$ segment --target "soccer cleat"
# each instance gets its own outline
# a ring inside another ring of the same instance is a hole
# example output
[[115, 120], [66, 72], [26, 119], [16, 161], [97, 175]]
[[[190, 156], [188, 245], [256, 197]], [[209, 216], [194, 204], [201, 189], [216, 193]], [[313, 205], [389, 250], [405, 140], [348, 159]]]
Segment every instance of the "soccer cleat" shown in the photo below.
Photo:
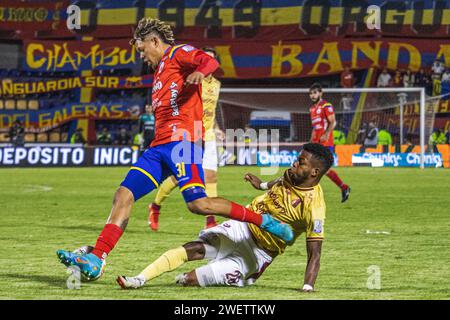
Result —
[[342, 192], [342, 198], [341, 203], [345, 202], [349, 197], [349, 196], [351, 189], [348, 185], [347, 188], [343, 189]]
[[282, 222], [273, 218], [270, 214], [262, 214], [263, 221], [260, 226], [260, 228], [278, 237], [283, 240], [287, 243], [291, 243], [292, 242], [294, 238], [294, 234], [291, 227], [289, 225]]
[[99, 278], [103, 274], [104, 266], [104, 261], [103, 261], [95, 255], [91, 253], [90, 254], [82, 255], [76, 254], [69, 251], [63, 250], [58, 250], [57, 255], [61, 263], [62, 263], [68, 267], [72, 266], [76, 266], [80, 269], [80, 273], [88, 280], [95, 280]]
[[149, 206], [149, 213], [148, 222], [149, 226], [153, 231], [157, 231], [159, 226], [159, 217], [160, 211], [159, 213], [160, 206], [157, 205], [153, 203], [150, 205]]
[[141, 287], [145, 285], [145, 280], [143, 277], [135, 276], [137, 277], [118, 276], [116, 280], [116, 282], [120, 285], [122, 289], [136, 289]]

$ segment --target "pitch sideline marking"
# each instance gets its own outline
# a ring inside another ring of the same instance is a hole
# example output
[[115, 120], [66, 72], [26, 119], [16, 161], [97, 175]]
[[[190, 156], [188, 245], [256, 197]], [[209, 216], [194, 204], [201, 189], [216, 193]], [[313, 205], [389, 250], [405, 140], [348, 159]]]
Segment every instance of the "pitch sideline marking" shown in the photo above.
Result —
[[53, 188], [53, 187], [42, 185], [26, 185], [24, 191], [24, 192], [28, 193], [37, 192], [48, 192], [54, 189]]

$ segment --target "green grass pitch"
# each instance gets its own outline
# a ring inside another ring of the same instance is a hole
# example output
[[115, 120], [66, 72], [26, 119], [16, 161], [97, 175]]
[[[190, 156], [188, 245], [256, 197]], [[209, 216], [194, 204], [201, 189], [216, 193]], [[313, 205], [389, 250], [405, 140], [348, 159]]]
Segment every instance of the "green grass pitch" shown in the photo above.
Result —
[[[253, 286], [242, 288], [227, 287], [201, 288], [183, 288], [174, 284], [174, 278], [178, 273], [191, 270], [202, 263], [196, 262], [186, 264], [176, 271], [162, 275], [140, 290], [122, 291], [114, 279], [119, 274], [134, 275], [165, 251], [195, 238], [204, 224], [204, 218], [188, 212], [177, 189], [166, 202], [160, 220], [160, 232], [152, 233], [147, 224], [147, 204], [153, 199], [155, 192], [136, 203], [126, 232], [108, 259], [105, 275], [97, 282], [83, 283], [80, 290], [68, 290], [66, 269], [58, 262], [55, 252], [58, 248], [73, 249], [81, 245], [94, 243], [108, 216], [114, 191], [126, 173], [128, 168], [0, 169], [0, 176], [0, 261], [0, 299], [449, 299], [450, 281], [450, 170], [446, 169], [337, 168], [341, 177], [353, 187], [349, 202], [340, 204], [340, 191], [325, 177], [322, 182], [327, 203], [326, 237], [323, 248], [321, 266], [315, 293], [306, 294], [295, 291], [302, 286], [306, 260], [304, 236], [273, 263]], [[219, 195], [245, 205], [259, 193], [242, 180], [245, 172], [260, 173], [257, 167], [227, 167], [219, 169]], [[381, 290], [372, 290], [367, 287], [369, 266], [376, 266], [380, 269]]]

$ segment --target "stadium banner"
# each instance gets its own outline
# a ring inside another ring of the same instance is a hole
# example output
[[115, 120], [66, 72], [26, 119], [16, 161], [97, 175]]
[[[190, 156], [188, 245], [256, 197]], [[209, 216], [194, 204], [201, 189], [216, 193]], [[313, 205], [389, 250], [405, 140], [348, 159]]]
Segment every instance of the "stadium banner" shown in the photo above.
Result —
[[65, 71], [96, 70], [132, 67], [138, 62], [138, 56], [134, 47], [129, 44], [129, 39], [120, 40], [75, 41], [77, 40], [65, 41], [24, 41], [23, 47], [25, 55], [25, 59], [23, 59], [23, 69], [29, 71]]
[[[352, 155], [352, 165], [367, 165], [379, 167], [420, 167], [420, 159], [421, 157], [419, 153], [360, 153]], [[425, 167], [443, 167], [443, 159], [441, 153], [426, 153], [424, 157]]]
[[36, 32], [43, 31], [48, 32], [59, 29], [66, 24], [65, 17], [64, 16], [66, 9], [70, 4], [70, 0], [46, 1], [30, 1], [2, 0], [0, 6], [0, 28], [3, 32], [9, 30], [15, 33], [15, 37], [22, 39], [34, 36]]
[[93, 76], [50, 79], [21, 82], [15, 82], [19, 79], [5, 79], [0, 81], [0, 96], [5, 95], [37, 94], [65, 90], [70, 90], [78, 88], [90, 88], [113, 89], [147, 88], [152, 86], [153, 77], [149, 75], [145, 75], [143, 76], [132, 76], [128, 77], [108, 76]]
[[[296, 40], [314, 37], [343, 37], [356, 34], [363, 36], [378, 34], [386, 36], [397, 36], [401, 34], [407, 37], [447, 37], [450, 33], [450, 4], [449, 0], [418, 0], [396, 1], [374, 0], [255, 0], [201, 0], [121, 1], [117, 0], [77, 1], [73, 0], [69, 2], [78, 5], [81, 11], [81, 29], [68, 30], [66, 27], [54, 28], [45, 33], [45, 37], [71, 37], [75, 34], [97, 37], [129, 37], [131, 29], [144, 17], [157, 17], [172, 24], [175, 28], [176, 38], [180, 40], [193, 39], [202, 39], [206, 42], [212, 39], [236, 40], [244, 42], [250, 40], [263, 41], [279, 39], [280, 35], [287, 39]], [[43, 30], [42, 26], [35, 23], [30, 23], [23, 25], [10, 25], [5, 29], [19, 30], [18, 35], [23, 39], [35, 30]], [[367, 24], [367, 20], [380, 22], [380, 31]], [[63, 9], [59, 19], [66, 19], [67, 15]], [[9, 7], [19, 5], [10, 0]], [[57, 2], [57, 4], [63, 3], [66, 10], [67, 2]], [[45, 19], [51, 21], [50, 17]]]
[[[249, 165], [268, 166], [278, 166], [282, 167], [289, 166], [295, 161], [301, 148], [302, 143], [280, 143], [277, 147], [265, 146], [238, 146], [231, 144], [226, 144], [218, 148], [219, 162], [219, 166], [234, 165], [245, 166]], [[383, 166], [416, 167], [420, 167], [420, 146], [414, 146], [411, 151], [406, 151], [412, 146], [408, 145], [402, 145], [400, 154], [395, 152], [396, 146], [389, 146], [389, 153], [383, 153], [381, 144], [376, 148], [367, 149], [365, 153], [361, 153], [361, 145], [355, 144], [353, 145], [339, 145], [335, 147], [334, 160], [334, 166], [368, 165], [381, 167]], [[450, 167], [450, 145], [437, 145], [439, 153], [433, 154], [425, 154], [425, 160], [426, 166], [433, 167]]]
[[[232, 165], [249, 165], [290, 167], [297, 159], [301, 149], [301, 145], [290, 145], [273, 147], [269, 146], [260, 147], [248, 146], [241, 147], [230, 144], [226, 147], [219, 147], [219, 166]], [[334, 166], [338, 166], [338, 158], [336, 154], [334, 154]]]
[[101, 147], [86, 147], [70, 145], [64, 146], [55, 146], [50, 144], [46, 145], [19, 147], [0, 147], [0, 167], [74, 167], [97, 166], [129, 166], [137, 161], [139, 155], [139, 151], [137, 147], [111, 147], [107, 146]]
[[99, 102], [89, 103], [69, 103], [58, 106], [51, 109], [37, 110], [2, 110], [0, 113], [0, 131], [7, 131], [14, 121], [18, 119], [22, 121], [25, 127], [26, 132], [44, 132], [57, 127], [66, 122], [76, 119], [105, 120], [137, 119], [141, 111], [142, 101], [138, 100], [132, 100], [122, 103], [103, 103]]
[[[374, 40], [368, 39], [356, 39], [324, 40], [314, 40], [259, 42], [245, 42], [247, 43], [211, 41], [208, 45], [214, 47], [220, 56], [221, 68], [220, 77], [227, 78], [278, 78], [283, 77], [290, 78], [334, 74], [342, 72], [346, 64], [354, 70], [376, 67], [381, 68], [386, 66], [389, 70], [408, 69], [415, 73], [421, 68], [428, 68], [436, 58], [445, 60], [446, 65], [450, 65], [450, 38], [445, 39], [419, 40], [395, 38]], [[140, 62], [137, 53], [129, 44], [127, 39], [120, 40], [99, 40], [86, 42], [74, 41], [25, 41], [24, 48], [26, 57], [23, 61], [23, 69], [30, 71], [71, 71], [131, 67]], [[191, 44], [198, 47], [203, 44], [197, 41]]]

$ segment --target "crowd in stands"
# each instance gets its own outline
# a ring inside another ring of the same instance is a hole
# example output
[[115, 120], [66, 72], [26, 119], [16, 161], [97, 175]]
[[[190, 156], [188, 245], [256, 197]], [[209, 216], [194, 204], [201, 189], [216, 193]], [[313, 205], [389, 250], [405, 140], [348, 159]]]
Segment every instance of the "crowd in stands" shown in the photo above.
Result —
[[387, 68], [382, 69], [377, 78], [377, 87], [383, 88], [384, 87], [422, 87], [426, 88], [427, 94], [431, 96], [433, 92], [432, 88], [433, 84], [433, 80], [438, 80], [442, 83], [450, 83], [450, 68], [445, 68], [444, 63], [437, 58], [428, 69], [422, 68], [416, 73], [413, 73], [410, 69], [404, 70], [397, 70], [391, 74]]

